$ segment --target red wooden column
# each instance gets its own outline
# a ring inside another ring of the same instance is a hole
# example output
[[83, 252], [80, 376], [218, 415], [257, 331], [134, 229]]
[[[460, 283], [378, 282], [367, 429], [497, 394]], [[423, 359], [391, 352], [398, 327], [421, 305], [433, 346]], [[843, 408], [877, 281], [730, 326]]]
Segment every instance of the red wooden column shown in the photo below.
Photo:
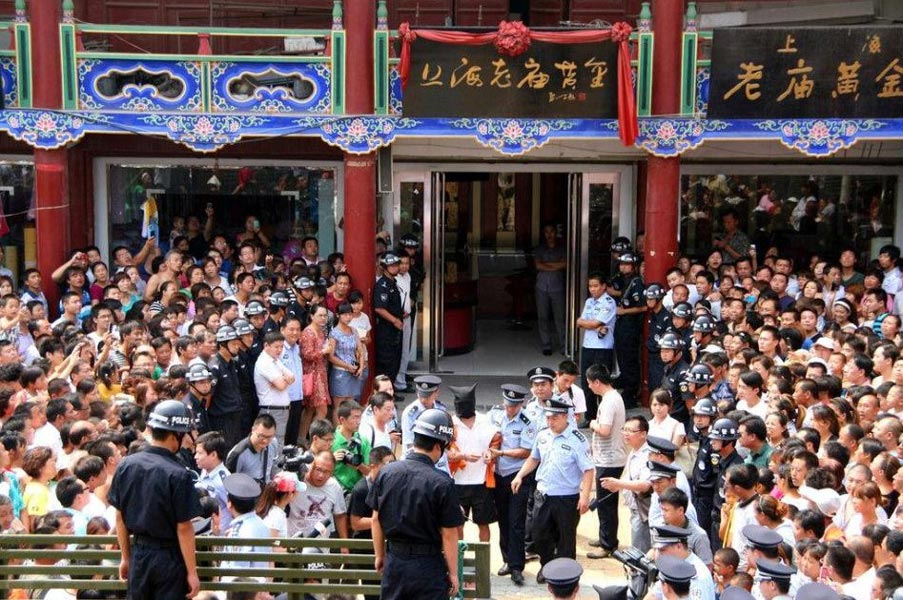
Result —
[[[376, 154], [354, 155], [346, 153], [344, 157], [344, 249], [345, 259], [353, 278], [353, 286], [364, 294], [366, 309], [371, 311], [372, 291], [375, 283], [376, 185]], [[375, 0], [346, 0], [344, 18], [347, 41], [345, 85], [346, 93], [346, 113], [350, 115], [366, 115], [374, 113], [374, 63], [373, 40], [376, 23]], [[361, 401], [365, 402], [369, 395], [370, 379], [365, 383]], [[369, 355], [373, 358], [374, 354], [371, 346]], [[371, 365], [370, 378], [375, 374]]]
[[[646, 281], [663, 283], [666, 270], [675, 264], [678, 252], [677, 234], [679, 214], [680, 158], [661, 158], [650, 156], [647, 162], [647, 174], [645, 212], [645, 241]], [[654, 40], [653, 84], [652, 112], [656, 115], [673, 115], [679, 112], [680, 86], [681, 46], [684, 11], [684, 0], [653, 0], [652, 5]]]
[[[34, 151], [36, 204], [37, 266], [43, 276], [44, 291], [50, 303], [52, 313], [56, 313], [57, 288], [50, 279], [50, 274], [67, 259], [69, 239], [68, 176], [68, 152], [64, 149]], [[41, 67], [33, 69], [33, 104], [35, 108], [61, 109], [62, 103], [61, 57], [59, 24], [62, 18], [61, 0], [30, 0], [28, 4], [33, 44], [33, 64]]]

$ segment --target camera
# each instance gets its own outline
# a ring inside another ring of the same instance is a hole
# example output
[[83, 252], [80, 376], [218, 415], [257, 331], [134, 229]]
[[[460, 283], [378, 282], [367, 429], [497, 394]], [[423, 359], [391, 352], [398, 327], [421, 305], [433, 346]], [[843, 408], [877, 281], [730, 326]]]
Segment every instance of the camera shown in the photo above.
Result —
[[658, 571], [655, 563], [638, 550], [634, 548], [625, 548], [627, 549], [614, 551], [612, 557], [623, 564], [630, 580], [628, 599], [641, 599], [645, 597], [652, 583], [657, 579]]
[[314, 458], [313, 454], [308, 451], [302, 452], [301, 449], [293, 445], [286, 445], [275, 459], [276, 466], [285, 471], [298, 474], [300, 480], [307, 471], [307, 466], [313, 462]]
[[363, 461], [361, 454], [362, 446], [360, 439], [352, 437], [349, 441], [342, 459], [342, 463], [355, 467], [361, 465]]

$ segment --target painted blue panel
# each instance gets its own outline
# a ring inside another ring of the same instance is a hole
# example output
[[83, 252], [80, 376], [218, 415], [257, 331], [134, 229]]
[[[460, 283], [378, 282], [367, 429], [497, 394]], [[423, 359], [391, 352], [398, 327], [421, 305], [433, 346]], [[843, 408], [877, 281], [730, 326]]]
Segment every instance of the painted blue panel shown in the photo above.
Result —
[[[79, 106], [83, 109], [103, 111], [107, 110], [139, 112], [143, 113], [164, 111], [195, 112], [202, 110], [201, 63], [159, 59], [130, 60], [106, 59], [79, 59], [78, 64], [79, 96]], [[171, 96], [162, 95], [158, 87], [148, 84], [129, 84], [122, 86], [121, 90], [111, 94], [105, 88], [105, 83], [111, 83], [117, 76], [133, 74], [139, 71], [170, 78], [170, 82], [177, 82], [181, 84], [180, 92]]]
[[16, 59], [12, 57], [0, 57], [0, 78], [2, 78], [4, 100], [6, 108], [18, 106], [18, 87], [16, 67]]
[[[331, 113], [331, 70], [329, 65], [321, 63], [308, 64], [271, 62], [267, 63], [232, 62], [212, 63], [211, 69], [212, 89], [211, 99], [213, 111], [220, 112], [283, 113], [302, 113], [325, 114]], [[296, 78], [308, 82], [313, 88], [312, 95], [300, 101], [284, 87], [250, 87], [248, 77], [258, 78], [267, 74], [271, 74], [281, 78]], [[239, 94], [230, 91], [230, 85], [245, 78], [247, 92]]]

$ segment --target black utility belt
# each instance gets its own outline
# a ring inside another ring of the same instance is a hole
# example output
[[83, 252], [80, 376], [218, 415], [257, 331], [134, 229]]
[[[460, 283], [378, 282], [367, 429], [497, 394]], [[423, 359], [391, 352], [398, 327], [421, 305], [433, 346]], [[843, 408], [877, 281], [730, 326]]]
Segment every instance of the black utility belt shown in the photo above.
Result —
[[178, 540], [174, 539], [164, 539], [141, 535], [133, 535], [133, 544], [140, 546], [144, 546], [156, 548], [173, 548], [178, 547]]
[[579, 494], [557, 495], [552, 495], [545, 493], [537, 491], [535, 493], [537, 497], [544, 501], [548, 500], [550, 498], [555, 498], [567, 500], [574, 500], [579, 499]]
[[402, 542], [388, 541], [387, 546], [389, 552], [396, 555], [403, 556], [437, 556], [442, 554], [442, 550], [441, 546], [437, 546], [426, 544], [414, 544]]
[[260, 408], [259, 409], [264, 411], [281, 410], [290, 410], [290, 405], [282, 406], [266, 406], [262, 405], [258, 407]]

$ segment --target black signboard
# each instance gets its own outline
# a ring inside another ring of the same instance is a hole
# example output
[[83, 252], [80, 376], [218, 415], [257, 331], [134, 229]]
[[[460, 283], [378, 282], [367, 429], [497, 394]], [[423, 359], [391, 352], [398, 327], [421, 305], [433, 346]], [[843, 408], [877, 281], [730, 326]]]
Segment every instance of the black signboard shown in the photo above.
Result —
[[720, 118], [903, 118], [903, 27], [864, 27], [809, 27], [718, 29], [714, 30], [708, 117]]
[[421, 38], [412, 44], [410, 76], [404, 91], [403, 112], [405, 116], [422, 117], [617, 118], [617, 69], [618, 45], [608, 41], [592, 43], [564, 44], [533, 41], [527, 51], [515, 58], [500, 54], [492, 43], [474, 46], [435, 42]]

